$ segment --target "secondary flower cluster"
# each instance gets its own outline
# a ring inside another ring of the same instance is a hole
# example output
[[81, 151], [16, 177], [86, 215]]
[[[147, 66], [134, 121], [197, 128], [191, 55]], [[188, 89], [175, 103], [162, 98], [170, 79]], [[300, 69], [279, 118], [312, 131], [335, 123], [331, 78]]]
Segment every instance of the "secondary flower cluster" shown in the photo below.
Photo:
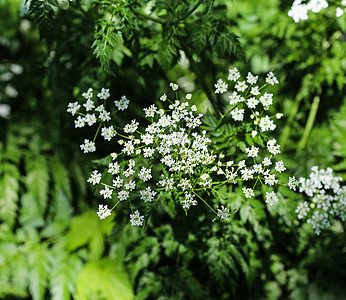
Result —
[[[235, 82], [235, 91], [228, 93], [231, 109], [229, 113], [237, 126], [241, 126], [241, 121], [248, 122], [252, 138], [261, 136], [262, 146], [254, 142], [244, 149], [240, 156], [240, 161], [236, 162], [213, 150], [210, 133], [201, 129], [203, 114], [197, 112], [197, 107], [188, 103], [192, 96], [188, 94], [178, 99], [178, 85], [171, 82], [170, 86], [176, 96], [173, 101], [164, 93], [159, 99], [164, 103], [153, 104], [143, 110], [147, 123], [143, 128], [135, 118], [121, 128], [117, 126], [117, 133], [112, 126], [107, 127], [105, 124], [111, 121], [111, 113], [106, 111], [105, 102], [110, 96], [108, 90], [102, 89], [95, 100], [92, 88], [82, 95], [85, 99], [83, 106], [85, 110], [81, 111], [82, 105], [77, 102], [69, 104], [68, 112], [78, 116], [75, 122], [76, 127], [91, 126], [97, 122], [101, 123], [92, 142], [87, 140], [80, 147], [85, 153], [95, 151], [95, 140], [102, 126], [101, 134], [107, 141], [117, 136], [121, 151], [111, 154], [105, 170], [94, 170], [88, 180], [91, 184], [100, 186], [100, 195], [106, 200], [116, 202], [110, 210], [107, 205], [100, 205], [97, 215], [102, 219], [106, 218], [119, 203], [125, 204], [131, 208], [130, 221], [133, 226], [143, 226], [144, 216], [140, 214], [140, 210], [147, 210], [148, 206], [152, 207], [162, 196], [163, 201], [177, 201], [186, 212], [201, 201], [220, 218], [226, 221], [230, 220], [229, 206], [222, 206], [215, 211], [202, 196], [205, 191], [216, 191], [222, 185], [240, 184], [245, 198], [255, 197], [255, 186], [261, 184], [269, 187], [265, 195], [266, 201], [270, 206], [279, 200], [272, 189], [279, 182], [275, 175], [286, 170], [282, 160], [274, 161], [274, 156], [280, 153], [280, 148], [275, 139], [270, 139], [266, 136], [267, 132], [275, 129], [273, 118], [280, 118], [282, 114], [270, 116], [265, 113], [273, 102], [273, 94], [259, 92], [267, 85], [278, 84], [278, 80], [272, 72], [267, 75], [265, 84], [260, 87], [256, 85], [259, 77], [248, 73], [246, 80], [240, 81], [239, 71], [235, 68], [230, 70], [228, 79]], [[128, 108], [129, 102], [125, 96], [114, 103], [119, 111]], [[227, 93], [228, 85], [220, 79], [216, 85], [216, 93]], [[103, 105], [96, 102], [100, 100], [104, 100]], [[169, 106], [164, 108], [167, 101]]]
[[[293, 3], [291, 8], [288, 13], [288, 16], [292, 17], [295, 22], [297, 23], [301, 21], [302, 20], [307, 20], [308, 18], [308, 12], [311, 11], [314, 13], [318, 13], [319, 12], [323, 9], [328, 7], [328, 2], [325, 0], [310, 0], [310, 1], [306, 3], [301, 3], [304, 1], [300, 0], [295, 0]], [[339, 7], [337, 5], [335, 13], [336, 17], [341, 17], [346, 11], [346, 0], [342, 0]]]
[[[105, 140], [110, 141], [117, 133], [113, 126], [106, 127], [108, 126], [104, 125], [111, 120], [111, 112], [108, 112], [105, 107], [106, 105], [106, 100], [110, 97], [109, 90], [102, 88], [100, 92], [94, 98], [94, 92], [92, 88], [89, 88], [88, 91], [82, 94], [83, 98], [85, 99], [83, 104], [81, 105], [78, 101], [69, 103], [68, 106], [67, 112], [71, 113], [72, 116], [78, 115], [76, 120], [74, 121], [75, 125], [75, 128], [82, 128], [87, 125], [92, 126], [97, 123], [100, 123], [97, 132], [94, 137], [92, 141], [85, 139], [83, 144], [79, 146], [84, 153], [88, 153], [96, 151], [95, 140], [98, 132], [101, 129], [101, 134]], [[120, 112], [128, 108], [129, 101], [124, 95], [120, 100], [114, 101], [114, 104]], [[102, 129], [100, 127], [103, 125]]]
[[[255, 196], [254, 189], [258, 183], [272, 187], [279, 182], [275, 173], [280, 173], [286, 170], [283, 161], [279, 161], [273, 162], [274, 157], [281, 152], [280, 148], [275, 139], [270, 139], [265, 135], [267, 131], [273, 131], [276, 127], [274, 120], [282, 117], [282, 113], [278, 113], [273, 116], [269, 116], [267, 112], [273, 103], [273, 94], [259, 92], [267, 85], [274, 85], [280, 83], [272, 72], [268, 73], [265, 80], [267, 82], [262, 86], [257, 86], [258, 76], [248, 73], [245, 80], [242, 80], [239, 72], [236, 67], [229, 70], [228, 80], [235, 83], [233, 91], [228, 92], [228, 84], [221, 79], [215, 84], [215, 93], [226, 94], [231, 108], [230, 113], [232, 118], [235, 122], [235, 127], [240, 122], [248, 124], [247, 129], [251, 134], [253, 141], [257, 135], [261, 135], [264, 140], [267, 139], [266, 147], [254, 144], [245, 148], [247, 159], [239, 161], [236, 165], [231, 161], [226, 163], [226, 169], [219, 168], [218, 173], [224, 173], [228, 183], [234, 184], [238, 181], [245, 185], [242, 189], [245, 197], [250, 198]], [[275, 204], [278, 200], [275, 192], [266, 192], [266, 202], [270, 205]], [[219, 217], [227, 220], [226, 213], [228, 209], [223, 207], [219, 212]]]
[[319, 12], [323, 9], [328, 7], [328, 5], [327, 1], [323, 0], [311, 0], [307, 3], [306, 4], [302, 4], [302, 0], [295, 0], [292, 5], [291, 9], [289, 10], [288, 15], [289, 16], [293, 18], [295, 22], [298, 22], [302, 20], [307, 20], [308, 18], [308, 12], [311, 11], [315, 13]]
[[299, 182], [294, 179], [291, 179], [291, 185], [294, 180], [293, 187], [294, 191], [296, 186], [300, 186], [298, 191], [306, 195], [307, 200], [299, 204], [296, 210], [299, 219], [306, 220], [308, 224], [311, 224], [316, 234], [319, 235], [323, 229], [325, 229], [331, 226], [331, 221], [338, 218], [344, 221], [346, 212], [346, 186], [341, 186], [342, 177], [334, 177], [332, 168], [328, 168], [325, 170], [321, 169], [319, 170], [317, 166], [313, 166], [309, 178], [300, 178]]

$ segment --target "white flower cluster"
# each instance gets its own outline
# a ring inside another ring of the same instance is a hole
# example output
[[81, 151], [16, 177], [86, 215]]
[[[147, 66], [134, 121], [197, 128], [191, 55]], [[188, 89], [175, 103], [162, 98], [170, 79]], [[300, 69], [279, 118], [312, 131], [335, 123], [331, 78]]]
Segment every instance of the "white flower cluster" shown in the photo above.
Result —
[[341, 1], [341, 6], [337, 7], [336, 10], [336, 17], [341, 17], [345, 12], [346, 14], [346, 0], [342, 0], [344, 1]]
[[306, 4], [302, 4], [302, 0], [295, 0], [293, 3], [291, 8], [288, 13], [288, 16], [292, 17], [293, 19], [296, 23], [302, 20], [307, 20], [308, 18], [308, 12], [311, 11], [315, 13], [319, 12], [323, 9], [328, 7], [328, 2], [325, 0], [311, 0], [307, 3]]
[[[272, 190], [274, 185], [278, 183], [276, 173], [284, 172], [286, 168], [281, 160], [272, 161], [276, 155], [280, 153], [280, 148], [275, 139], [267, 139], [266, 132], [276, 127], [272, 118], [280, 118], [282, 114], [271, 116], [264, 114], [273, 102], [273, 94], [259, 92], [267, 85], [279, 84], [273, 72], [267, 74], [264, 86], [257, 86], [258, 76], [248, 73], [245, 81], [237, 81], [241, 76], [236, 68], [229, 70], [228, 79], [235, 82], [235, 91], [229, 96], [232, 107], [230, 114], [238, 126], [238, 121], [248, 122], [252, 138], [261, 138], [261, 145], [255, 142], [244, 149], [239, 162], [230, 161], [224, 154], [217, 155], [211, 150], [212, 144], [207, 131], [201, 129], [203, 114], [197, 113], [197, 107], [187, 102], [193, 97], [189, 93], [182, 99], [178, 99], [178, 85], [174, 83], [169, 84], [177, 97], [172, 101], [165, 93], [159, 98], [163, 102], [168, 102], [168, 109], [161, 108], [162, 104], [153, 104], [143, 110], [149, 124], [143, 127], [136, 120], [132, 120], [116, 132], [113, 126], [100, 128], [109, 119], [102, 119], [101, 114], [111, 116], [105, 109], [106, 101], [109, 96], [109, 91], [103, 88], [96, 96], [105, 102], [99, 105], [93, 98], [93, 90], [89, 89], [83, 96], [86, 100], [84, 104], [70, 103], [68, 110], [72, 115], [78, 115], [76, 122], [78, 128], [97, 121], [101, 123], [95, 135], [94, 140], [99, 132], [108, 141], [117, 134], [120, 149], [119, 153], [112, 153], [110, 162], [104, 171], [94, 170], [87, 182], [101, 187], [100, 194], [105, 200], [109, 199], [116, 202], [114, 207], [123, 202], [131, 208], [130, 223], [134, 226], [143, 226], [144, 216], [140, 214], [140, 207], [151, 206], [164, 194], [169, 195], [169, 199], [174, 199], [186, 212], [201, 201], [221, 219], [228, 222], [231, 217], [228, 204], [215, 211], [202, 197], [203, 191], [212, 191], [225, 184], [241, 184], [245, 199], [255, 197], [256, 184], [267, 185], [271, 191], [265, 194], [266, 203], [273, 205], [279, 200]], [[128, 107], [128, 99], [124, 96], [113, 104], [121, 111]], [[95, 151], [95, 143], [85, 139], [82, 149], [85, 153]], [[229, 86], [220, 79], [215, 86], [217, 93], [226, 93]], [[105, 206], [100, 206], [98, 214], [101, 219], [107, 217], [111, 211]], [[85, 106], [85, 113], [79, 110]], [[95, 115], [93, 119], [86, 115]], [[134, 210], [133, 206], [139, 208]]]
[[[273, 116], [263, 115], [273, 103], [273, 94], [265, 92], [263, 95], [259, 92], [267, 85], [274, 85], [279, 83], [273, 72], [268, 73], [265, 80], [266, 84], [260, 87], [256, 85], [258, 81], [258, 76], [248, 73], [245, 81], [240, 80], [241, 76], [237, 68], [229, 69], [229, 74], [228, 79], [235, 82], [235, 91], [229, 93], [230, 105], [233, 106], [230, 113], [234, 121], [240, 121], [244, 122], [248, 120], [252, 138], [257, 136], [259, 128], [261, 133], [276, 129], [273, 118], [281, 118], [282, 114], [278, 113]], [[266, 150], [270, 153], [260, 154], [260, 148], [254, 145], [244, 149], [248, 158], [248, 164], [244, 160], [239, 162], [237, 166], [233, 161], [224, 163], [225, 169], [220, 166], [216, 169], [218, 174], [224, 174], [229, 184], [235, 184], [239, 181], [246, 182], [254, 181], [251, 188], [245, 186], [242, 190], [246, 198], [250, 198], [255, 196], [254, 189], [257, 183], [264, 185], [273, 186], [278, 183], [275, 172], [281, 173], [286, 170], [283, 161], [278, 161], [273, 165], [272, 161], [273, 157], [281, 152], [280, 148], [275, 139], [267, 140]], [[266, 203], [273, 206], [278, 200], [274, 192], [266, 192]], [[217, 84], [215, 84], [216, 89], [215, 93], [219, 92], [222, 88], [222, 93], [226, 93], [229, 85], [219, 79]], [[269, 169], [272, 164], [273, 170]], [[250, 117], [245, 120], [246, 116]], [[225, 211], [225, 208], [220, 211]]]
[[[82, 128], [86, 126], [86, 125], [91, 126], [98, 122], [103, 126], [101, 130], [101, 135], [105, 140], [110, 141], [117, 133], [113, 126], [106, 127], [105, 123], [111, 121], [111, 113], [105, 109], [106, 101], [110, 96], [109, 89], [102, 88], [100, 92], [98, 93], [96, 98], [94, 98], [93, 94], [93, 89], [89, 87], [89, 89], [81, 95], [85, 98], [85, 103], [81, 105], [78, 101], [69, 103], [68, 106], [67, 112], [71, 113], [72, 116], [78, 115], [76, 120], [74, 121], [75, 125], [75, 128]], [[84, 153], [88, 153], [96, 151], [95, 140], [96, 134], [92, 142], [86, 138], [82, 145], [79, 146]], [[124, 96], [118, 101], [114, 101], [114, 105], [120, 110], [124, 110], [128, 108], [129, 100]], [[97, 103], [103, 100], [103, 104]], [[83, 111], [81, 110], [82, 106], [84, 107]]]
[[[272, 117], [259, 112], [261, 108], [257, 105], [261, 104], [264, 111], [268, 110], [273, 101], [273, 94], [265, 92], [262, 96], [260, 90], [264, 87], [255, 86], [258, 80], [258, 76], [255, 76], [249, 72], [245, 81], [237, 81], [241, 76], [237, 68], [229, 69], [229, 73], [228, 80], [236, 82], [235, 87], [236, 91], [234, 91], [228, 96], [230, 105], [234, 106], [231, 111], [231, 115], [234, 121], [240, 122], [244, 120], [246, 116], [245, 112], [248, 108], [251, 112], [249, 116], [255, 125], [254, 135], [258, 134], [257, 133], [258, 126], [262, 132], [275, 130], [276, 126], [272, 119], [275, 117], [279, 119], [282, 114], [278, 114]], [[229, 85], [219, 79], [215, 87], [216, 88], [215, 93], [226, 93]], [[279, 83], [273, 72], [268, 72], [266, 79], [266, 84], [274, 85]]]
[[295, 190], [295, 186], [299, 186], [299, 192], [305, 194], [309, 200], [300, 203], [295, 211], [298, 215], [298, 219], [306, 219], [307, 223], [311, 224], [316, 234], [319, 235], [322, 230], [331, 226], [331, 220], [337, 218], [344, 220], [346, 212], [346, 186], [341, 186], [342, 177], [334, 177], [332, 168], [328, 168], [325, 170], [321, 169], [319, 170], [317, 166], [313, 166], [309, 178], [300, 178], [299, 182], [292, 177], [289, 184], [290, 188]]

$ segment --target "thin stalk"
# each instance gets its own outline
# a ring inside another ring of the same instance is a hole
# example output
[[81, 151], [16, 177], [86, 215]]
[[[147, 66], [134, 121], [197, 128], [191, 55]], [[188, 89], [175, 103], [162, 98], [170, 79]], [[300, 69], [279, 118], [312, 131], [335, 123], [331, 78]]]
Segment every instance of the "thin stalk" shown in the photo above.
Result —
[[179, 22], [185, 19], [191, 15], [201, 4], [203, 1], [204, 0], [199, 0], [187, 14], [179, 19], [178, 18], [178, 22]]
[[216, 214], [217, 214], [214, 210], [203, 198], [193, 191], [194, 194], [201, 200], [202, 200], [205, 205]]
[[318, 109], [320, 101], [320, 100], [319, 96], [315, 96], [313, 100], [313, 102], [311, 106], [308, 118], [304, 131], [303, 135], [298, 145], [298, 151], [300, 151], [304, 149], [306, 145], [311, 132]]

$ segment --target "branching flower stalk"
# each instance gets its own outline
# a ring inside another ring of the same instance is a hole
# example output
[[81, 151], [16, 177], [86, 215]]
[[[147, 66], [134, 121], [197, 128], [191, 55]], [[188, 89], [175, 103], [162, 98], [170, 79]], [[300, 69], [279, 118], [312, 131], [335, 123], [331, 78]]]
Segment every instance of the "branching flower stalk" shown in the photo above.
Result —
[[[268, 110], [273, 101], [273, 94], [260, 92], [265, 86], [279, 83], [272, 71], [267, 75], [265, 84], [260, 87], [256, 85], [258, 77], [249, 73], [244, 81], [239, 80], [240, 74], [235, 67], [229, 71], [228, 81], [235, 83], [234, 90], [229, 92], [227, 84], [220, 78], [215, 85], [215, 93], [228, 96], [230, 107], [228, 114], [232, 119], [232, 125], [252, 137], [251, 144], [247, 140], [247, 146], [238, 147], [235, 154], [225, 154], [217, 152], [212, 130], [201, 130], [204, 115], [197, 112], [197, 107], [188, 103], [193, 95], [189, 94], [179, 98], [178, 85], [174, 83], [169, 84], [175, 96], [172, 100], [164, 93], [160, 98], [161, 103], [152, 105], [143, 109], [148, 122], [143, 127], [134, 119], [123, 127], [115, 125], [112, 118], [114, 113], [106, 110], [106, 106], [115, 106], [119, 112], [127, 109], [130, 101], [124, 96], [112, 104], [107, 102], [110, 96], [108, 89], [102, 89], [95, 97], [92, 88], [82, 95], [85, 103], [74, 102], [69, 104], [68, 112], [77, 117], [74, 127], [78, 128], [99, 123], [96, 133], [92, 141], [85, 139], [80, 149], [85, 153], [96, 152], [96, 139], [100, 132], [105, 140], [110, 141], [116, 137], [122, 151], [110, 154], [108, 165], [102, 170], [94, 170], [87, 182], [101, 187], [100, 194], [105, 200], [117, 202], [110, 210], [107, 205], [99, 205], [98, 216], [102, 219], [106, 218], [118, 204], [127, 202], [131, 210], [130, 221], [133, 226], [142, 226], [145, 217], [140, 214], [139, 210], [155, 206], [161, 196], [161, 202], [174, 201], [187, 213], [190, 208], [201, 202], [218, 218], [229, 221], [231, 217], [230, 206], [232, 199], [227, 199], [227, 205], [216, 208], [206, 199], [204, 195], [217, 194], [220, 187], [224, 185], [241, 185], [245, 199], [255, 197], [255, 189], [257, 185], [266, 186], [265, 200], [267, 204], [273, 205], [279, 200], [272, 188], [279, 183], [276, 174], [286, 170], [282, 161], [274, 161], [276, 155], [280, 153], [280, 148], [275, 139], [268, 138], [268, 133], [276, 128], [273, 118], [281, 118], [282, 114], [268, 115]], [[227, 122], [225, 114], [221, 122]], [[262, 194], [259, 190], [256, 194]]]

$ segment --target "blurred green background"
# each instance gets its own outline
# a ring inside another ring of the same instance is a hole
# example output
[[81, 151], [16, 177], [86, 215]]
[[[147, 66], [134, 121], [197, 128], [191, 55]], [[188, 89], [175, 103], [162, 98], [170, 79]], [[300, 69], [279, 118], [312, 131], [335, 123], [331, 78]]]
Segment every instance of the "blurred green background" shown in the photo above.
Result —
[[[260, 200], [245, 201], [237, 190], [232, 193], [234, 207], [239, 209], [230, 223], [213, 222], [203, 207], [196, 208], [187, 218], [182, 210], [158, 208], [145, 229], [130, 227], [126, 213], [119, 210], [116, 215], [101, 222], [95, 214], [100, 198], [86, 181], [94, 165], [92, 161], [111, 152], [116, 146], [104, 143], [96, 155], [82, 155], [79, 146], [92, 131], [76, 131], [70, 115], [66, 113], [67, 104], [89, 88], [109, 87], [114, 101], [126, 94], [131, 101], [130, 109], [119, 117], [120, 124], [132, 117], [141, 118], [141, 108], [148, 106], [167, 90], [169, 82], [177, 82], [183, 91], [193, 93], [192, 102], [202, 111], [224, 112], [227, 102], [213, 93], [213, 85], [218, 78], [226, 78], [229, 67], [237, 67], [244, 75], [249, 71], [259, 75], [274, 71], [281, 83], [276, 87], [273, 112], [285, 113], [274, 134], [284, 149], [282, 156], [291, 175], [307, 177], [311, 166], [331, 167], [346, 181], [346, 15], [335, 18], [335, 4], [341, 1], [330, 1], [330, 7], [310, 16], [308, 21], [294, 23], [287, 13], [293, 1], [260, 0], [226, 1], [131, 0], [118, 7], [110, 5], [123, 1], [55, 0], [31, 1], [38, 5], [31, 8], [21, 0], [0, 0], [0, 298], [7, 299], [284, 299], [346, 299], [346, 236], [344, 223], [335, 222], [331, 228], [316, 236], [308, 225], [300, 223], [296, 218], [295, 209], [300, 196], [283, 188], [279, 191], [280, 203], [269, 210]], [[116, 25], [106, 41], [102, 34], [116, 8]], [[110, 48], [103, 52], [98, 48], [103, 42]]]

